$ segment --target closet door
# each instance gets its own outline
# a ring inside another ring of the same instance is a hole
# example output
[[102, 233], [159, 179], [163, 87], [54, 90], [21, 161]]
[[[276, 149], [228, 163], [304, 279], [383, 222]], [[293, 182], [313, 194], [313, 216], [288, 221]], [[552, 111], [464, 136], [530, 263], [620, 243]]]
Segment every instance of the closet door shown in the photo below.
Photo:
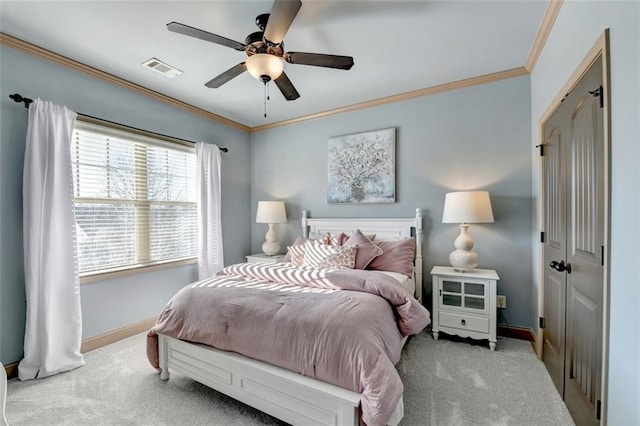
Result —
[[543, 179], [545, 202], [544, 268], [544, 308], [543, 315], [545, 322], [543, 345], [543, 360], [553, 381], [562, 396], [564, 392], [566, 286], [567, 273], [549, 265], [566, 260], [567, 247], [568, 191], [569, 172], [568, 163], [570, 140], [570, 131], [569, 120], [571, 111], [569, 105], [563, 102], [544, 125], [545, 136], [543, 163]]
[[598, 424], [597, 414], [600, 396], [602, 365], [604, 230], [604, 143], [603, 110], [601, 105], [602, 63], [600, 59], [593, 64], [544, 125], [546, 155], [543, 163], [545, 212], [544, 277], [544, 312], [545, 322], [543, 349], [543, 359], [556, 386], [563, 397], [575, 421], [580, 424]]
[[602, 362], [603, 289], [604, 281], [604, 144], [603, 109], [600, 105], [600, 98], [592, 94], [602, 86], [602, 62], [594, 64], [572, 92], [576, 100], [572, 102], [571, 127], [571, 166], [569, 231], [567, 245], [567, 261], [572, 267], [571, 273], [567, 275], [567, 296], [565, 378], [565, 401], [577, 423], [585, 424], [596, 423], [597, 404], [600, 397]]

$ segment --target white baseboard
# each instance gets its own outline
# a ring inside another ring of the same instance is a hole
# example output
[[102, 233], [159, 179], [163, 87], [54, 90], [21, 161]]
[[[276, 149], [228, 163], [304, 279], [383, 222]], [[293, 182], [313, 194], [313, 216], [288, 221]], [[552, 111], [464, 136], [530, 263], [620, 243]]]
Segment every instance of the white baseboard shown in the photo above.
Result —
[[157, 317], [155, 317], [132, 324], [86, 339], [82, 341], [81, 352], [85, 353], [126, 338], [141, 333], [150, 329], [155, 324]]
[[[81, 352], [84, 353], [91, 351], [134, 335], [147, 331], [155, 324], [157, 318], [155, 317], [132, 324], [83, 340], [81, 347]], [[4, 365], [8, 380], [17, 377], [19, 360], [15, 362]]]

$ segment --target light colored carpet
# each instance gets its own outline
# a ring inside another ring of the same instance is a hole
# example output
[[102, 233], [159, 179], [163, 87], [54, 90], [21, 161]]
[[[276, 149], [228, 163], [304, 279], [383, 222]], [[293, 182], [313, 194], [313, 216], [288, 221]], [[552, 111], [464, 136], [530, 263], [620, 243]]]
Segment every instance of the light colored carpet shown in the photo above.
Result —
[[[87, 365], [76, 370], [44, 379], [21, 382], [15, 378], [8, 383], [7, 418], [9, 425], [226, 425], [282, 425], [278, 420], [212, 390], [177, 373], [173, 373], [168, 383], [160, 381], [159, 376], [146, 360], [144, 334], [140, 334], [86, 354]], [[497, 352], [492, 352], [485, 346], [443, 339], [435, 342], [428, 333], [424, 332], [408, 341], [398, 368], [405, 385], [403, 425], [573, 425], [570, 416], [542, 363], [536, 358], [529, 342], [499, 337]]]

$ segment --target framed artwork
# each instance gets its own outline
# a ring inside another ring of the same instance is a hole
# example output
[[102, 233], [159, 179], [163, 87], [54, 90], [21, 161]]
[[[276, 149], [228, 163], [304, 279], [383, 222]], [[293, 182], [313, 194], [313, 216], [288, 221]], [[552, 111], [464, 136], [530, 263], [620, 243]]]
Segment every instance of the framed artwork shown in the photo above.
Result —
[[328, 182], [327, 199], [328, 203], [395, 203], [395, 144], [396, 128], [390, 128], [361, 133], [332, 137], [328, 140]]

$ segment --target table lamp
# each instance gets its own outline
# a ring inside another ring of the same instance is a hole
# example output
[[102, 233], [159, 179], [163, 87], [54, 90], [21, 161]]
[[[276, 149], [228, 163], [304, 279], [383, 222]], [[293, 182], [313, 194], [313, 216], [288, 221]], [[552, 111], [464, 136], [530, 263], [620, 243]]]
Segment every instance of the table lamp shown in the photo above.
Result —
[[472, 251], [473, 245], [473, 241], [468, 233], [468, 228], [470, 223], [493, 223], [494, 219], [489, 194], [487, 191], [465, 191], [447, 193], [445, 199], [442, 223], [460, 223], [460, 234], [456, 239], [454, 244], [456, 249], [449, 254], [449, 261], [456, 271], [466, 272], [473, 271], [478, 264], [479, 257], [477, 253]]
[[262, 251], [268, 256], [273, 256], [279, 253], [280, 245], [276, 240], [276, 234], [273, 225], [276, 223], [283, 223], [287, 221], [284, 202], [282, 201], [259, 201], [258, 204], [256, 218], [256, 223], [267, 223], [269, 227], [265, 235], [266, 240], [262, 245]]

